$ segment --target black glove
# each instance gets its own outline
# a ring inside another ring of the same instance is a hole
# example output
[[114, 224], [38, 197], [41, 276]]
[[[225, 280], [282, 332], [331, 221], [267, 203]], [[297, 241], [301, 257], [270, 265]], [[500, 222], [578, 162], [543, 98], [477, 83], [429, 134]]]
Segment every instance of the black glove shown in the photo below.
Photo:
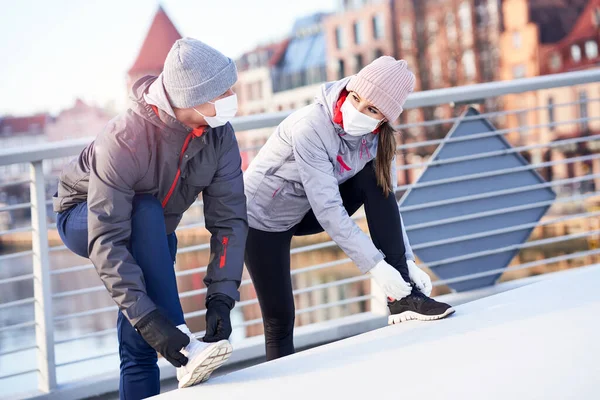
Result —
[[188, 360], [180, 351], [190, 343], [190, 337], [181, 331], [175, 326], [163, 315], [158, 310], [154, 310], [139, 321], [135, 327], [145, 341], [168, 361], [177, 368], [187, 364]]
[[232, 332], [232, 329], [230, 319], [230, 312], [236, 302], [228, 296], [223, 294], [215, 294], [208, 299], [206, 305], [207, 309], [206, 318], [206, 333], [203, 339], [204, 342], [217, 342], [221, 340], [228, 339]]

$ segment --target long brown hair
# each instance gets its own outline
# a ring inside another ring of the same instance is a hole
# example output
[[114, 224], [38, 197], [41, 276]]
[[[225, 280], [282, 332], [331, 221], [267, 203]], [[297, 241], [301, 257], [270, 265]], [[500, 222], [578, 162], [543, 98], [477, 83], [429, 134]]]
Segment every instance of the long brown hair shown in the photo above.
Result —
[[386, 121], [380, 128], [378, 135], [378, 147], [375, 162], [376, 176], [378, 185], [382, 188], [386, 197], [392, 192], [394, 186], [392, 180], [397, 178], [391, 176], [391, 167], [396, 150], [395, 129]]

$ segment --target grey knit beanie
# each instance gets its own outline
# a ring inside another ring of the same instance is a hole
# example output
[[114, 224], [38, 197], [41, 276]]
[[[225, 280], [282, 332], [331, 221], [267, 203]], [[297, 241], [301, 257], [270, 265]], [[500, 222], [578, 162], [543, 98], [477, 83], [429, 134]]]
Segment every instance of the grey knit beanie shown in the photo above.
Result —
[[215, 49], [198, 40], [190, 38], [184, 38], [176, 41], [167, 55], [162, 73], [164, 86], [171, 106], [178, 108], [191, 108], [207, 102], [221, 95], [231, 88], [237, 80], [237, 70], [234, 62]]

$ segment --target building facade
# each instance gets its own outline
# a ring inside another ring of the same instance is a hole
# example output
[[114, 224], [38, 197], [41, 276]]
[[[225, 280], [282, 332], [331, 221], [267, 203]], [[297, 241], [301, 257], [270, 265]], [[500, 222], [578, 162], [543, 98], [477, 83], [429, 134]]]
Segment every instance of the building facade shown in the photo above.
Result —
[[[497, 80], [499, 73], [500, 0], [346, 0], [340, 2], [338, 12], [326, 18], [324, 24], [327, 49], [328, 80], [333, 80], [355, 74], [365, 65], [382, 55], [389, 55], [399, 59], [405, 59], [416, 76], [415, 91], [429, 90]], [[401, 116], [400, 123], [409, 125], [398, 134], [398, 143], [402, 144], [440, 138], [448, 132], [449, 124], [423, 127], [422, 122], [448, 118], [460, 112], [460, 108], [453, 105], [440, 106], [406, 110]], [[422, 148], [405, 152], [399, 156], [400, 164], [416, 162], [423, 157], [429, 156], [429, 150]], [[399, 173], [398, 180], [401, 185], [414, 181], [421, 171], [407, 170]], [[481, 106], [487, 110], [495, 110], [499, 106], [492, 99]]]
[[[288, 38], [266, 46], [260, 46], [253, 50], [242, 55], [236, 62], [238, 69], [238, 83], [233, 87], [238, 96], [240, 116], [298, 109], [312, 103], [321, 86], [327, 80], [326, 65], [326, 53], [325, 36], [322, 23], [326, 15], [321, 13], [297, 19]], [[237, 136], [241, 150], [244, 170], [273, 131], [273, 127], [245, 132], [238, 132]]]
[[[596, 68], [600, 60], [598, 49], [600, 42], [600, 0], [577, 0], [554, 3], [536, 0], [505, 0], [503, 4], [504, 30], [501, 41], [502, 64], [501, 79], [514, 79]], [[545, 143], [600, 133], [600, 82], [574, 86], [536, 91], [506, 97], [504, 101], [505, 109], [513, 112], [506, 120], [507, 127], [514, 129], [508, 137], [513, 144], [524, 145], [538, 143]], [[590, 142], [531, 151], [530, 158], [535, 163], [591, 154], [600, 150], [597, 140]], [[562, 164], [543, 170], [547, 179], [562, 179], [594, 173], [600, 173], [600, 159], [583, 162]], [[597, 187], [600, 181], [591, 179], [572, 189], [585, 192]], [[532, 111], [520, 111], [525, 109], [535, 109]]]

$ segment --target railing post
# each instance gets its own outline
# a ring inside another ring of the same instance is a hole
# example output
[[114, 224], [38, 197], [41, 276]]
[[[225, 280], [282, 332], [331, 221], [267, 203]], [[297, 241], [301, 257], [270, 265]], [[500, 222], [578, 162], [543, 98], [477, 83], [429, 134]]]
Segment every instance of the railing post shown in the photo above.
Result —
[[376, 282], [374, 278], [370, 278], [370, 293], [372, 297], [370, 301], [370, 311], [377, 315], [388, 316], [387, 298], [384, 292]]
[[40, 391], [47, 393], [53, 390], [56, 385], [56, 372], [54, 346], [54, 331], [52, 305], [49, 256], [45, 189], [43, 167], [43, 161], [35, 161], [30, 164], [30, 185], [31, 207], [32, 239], [34, 287], [35, 326], [37, 353], [38, 381], [38, 387]]

